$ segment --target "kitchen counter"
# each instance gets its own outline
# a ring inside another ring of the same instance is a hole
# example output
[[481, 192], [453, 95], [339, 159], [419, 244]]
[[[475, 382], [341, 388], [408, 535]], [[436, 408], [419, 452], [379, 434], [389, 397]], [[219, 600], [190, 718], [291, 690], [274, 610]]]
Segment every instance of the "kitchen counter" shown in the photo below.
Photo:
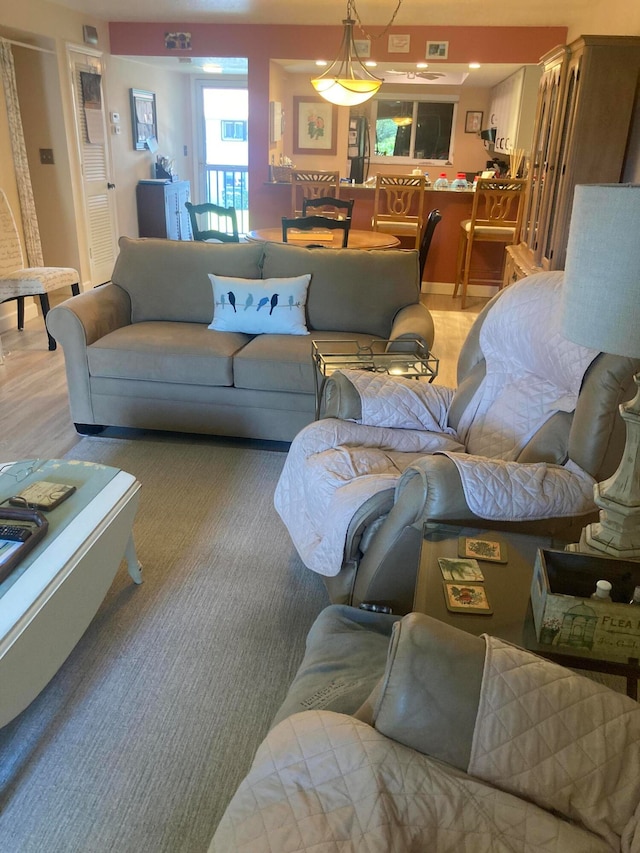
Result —
[[[443, 217], [436, 229], [427, 260], [423, 278], [425, 282], [447, 283], [453, 287], [455, 281], [456, 263], [461, 221], [470, 218], [474, 191], [454, 189], [436, 190], [431, 187], [425, 190], [425, 216], [431, 210], [437, 208]], [[375, 188], [369, 185], [340, 184], [340, 197], [355, 200], [352, 218], [353, 228], [366, 230], [371, 228]], [[270, 205], [265, 221], [255, 222], [253, 215], [251, 222], [252, 228], [275, 226], [283, 216], [290, 216], [291, 198], [291, 184], [286, 182], [264, 183], [265, 193], [269, 195]], [[474, 265], [479, 277], [498, 277], [504, 258], [504, 246], [496, 243], [480, 243], [474, 250]]]

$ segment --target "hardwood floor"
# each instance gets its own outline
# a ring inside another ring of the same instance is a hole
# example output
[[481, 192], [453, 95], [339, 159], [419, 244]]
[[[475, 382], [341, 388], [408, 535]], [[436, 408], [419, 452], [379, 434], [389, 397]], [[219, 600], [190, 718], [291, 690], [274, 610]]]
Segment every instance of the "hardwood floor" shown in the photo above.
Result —
[[[1, 334], [5, 360], [0, 366], [0, 463], [17, 459], [34, 458], [59, 458], [69, 451], [80, 439], [70, 418], [63, 351], [60, 347], [51, 353], [47, 348], [47, 340], [41, 316], [26, 322], [24, 331], [10, 330]], [[456, 386], [456, 362], [459, 350], [476, 315], [484, 303], [461, 312], [449, 296], [424, 296], [425, 303], [433, 312], [436, 331], [434, 352], [440, 359], [440, 370], [436, 382], [443, 385]]]

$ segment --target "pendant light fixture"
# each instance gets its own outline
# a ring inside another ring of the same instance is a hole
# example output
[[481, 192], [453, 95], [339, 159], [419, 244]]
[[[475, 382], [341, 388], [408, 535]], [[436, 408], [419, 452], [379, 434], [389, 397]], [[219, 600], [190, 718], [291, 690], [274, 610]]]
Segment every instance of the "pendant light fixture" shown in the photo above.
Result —
[[[364, 102], [377, 93], [383, 81], [371, 73], [365, 66], [360, 58], [354, 41], [353, 28], [356, 22], [352, 13], [359, 19], [354, 0], [347, 0], [347, 16], [342, 22], [344, 27], [342, 41], [338, 56], [322, 75], [311, 80], [312, 85], [321, 97], [330, 102], [342, 106], [353, 106]], [[385, 28], [381, 36], [390, 28], [403, 1], [399, 0], [390, 22]]]

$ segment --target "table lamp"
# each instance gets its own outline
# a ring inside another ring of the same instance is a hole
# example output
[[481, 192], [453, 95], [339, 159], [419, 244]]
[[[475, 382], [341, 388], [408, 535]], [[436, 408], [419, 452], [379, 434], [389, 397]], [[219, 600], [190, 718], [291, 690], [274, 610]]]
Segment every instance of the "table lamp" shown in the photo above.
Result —
[[[612, 354], [640, 359], [640, 184], [576, 185], [568, 242], [563, 297], [562, 331], [565, 337], [579, 344]], [[578, 549], [626, 559], [640, 558], [640, 474], [638, 465], [640, 445], [640, 373], [634, 376], [637, 391], [634, 399], [619, 407], [626, 426], [626, 443], [618, 469], [610, 478], [594, 486], [594, 500], [600, 510], [598, 523], [588, 525], [583, 531]]]

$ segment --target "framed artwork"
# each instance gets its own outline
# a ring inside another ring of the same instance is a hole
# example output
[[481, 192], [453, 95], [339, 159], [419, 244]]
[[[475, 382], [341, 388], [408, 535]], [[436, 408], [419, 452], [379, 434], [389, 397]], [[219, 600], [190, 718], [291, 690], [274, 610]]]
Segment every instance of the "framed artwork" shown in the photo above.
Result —
[[388, 36], [388, 53], [409, 53], [410, 49], [410, 35], [400, 34], [393, 34]]
[[426, 58], [434, 60], [446, 60], [448, 57], [448, 49], [449, 43], [445, 42], [427, 41], [426, 46]]
[[483, 115], [483, 111], [467, 111], [466, 114], [465, 129], [465, 133], [478, 133], [481, 131]]
[[157, 139], [156, 97], [154, 93], [147, 91], [132, 88], [130, 90], [132, 121], [133, 145], [135, 150], [144, 150], [149, 147], [147, 144], [148, 140]]
[[335, 155], [337, 150], [337, 119], [338, 111], [337, 106], [319, 98], [303, 96], [293, 96], [293, 154]]

